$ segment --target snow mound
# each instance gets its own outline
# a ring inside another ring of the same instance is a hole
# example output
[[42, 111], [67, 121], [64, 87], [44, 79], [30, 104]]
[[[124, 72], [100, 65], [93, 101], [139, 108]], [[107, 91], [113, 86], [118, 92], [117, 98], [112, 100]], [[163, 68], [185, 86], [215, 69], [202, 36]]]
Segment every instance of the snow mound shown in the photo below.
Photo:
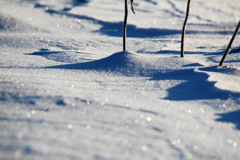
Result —
[[160, 72], [163, 73], [175, 70], [186, 64], [186, 62], [182, 59], [178, 57], [166, 58], [154, 58], [144, 55], [133, 53], [126, 51], [121, 51], [123, 52], [118, 52], [111, 55], [105, 58], [88, 62], [81, 63], [69, 64], [54, 66], [46, 67], [49, 68], [70, 69], [74, 69], [79, 70], [77, 69], [86, 70], [105, 71], [109, 72], [120, 73], [129, 76], [152, 76]]

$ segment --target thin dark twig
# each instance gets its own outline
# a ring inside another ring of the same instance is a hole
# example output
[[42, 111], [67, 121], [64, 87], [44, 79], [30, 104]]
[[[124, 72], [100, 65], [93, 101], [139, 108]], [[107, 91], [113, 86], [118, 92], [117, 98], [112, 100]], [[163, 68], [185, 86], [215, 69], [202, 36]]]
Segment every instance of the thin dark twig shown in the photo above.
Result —
[[[125, 14], [124, 19], [123, 34], [123, 51], [126, 51], [126, 39], [127, 29], [127, 25], [128, 11], [128, 0], [125, 0]], [[131, 4], [131, 8], [133, 13], [135, 14], [134, 8], [133, 5], [133, 0], [130, 0]]]
[[184, 57], [184, 38], [186, 30], [186, 27], [189, 15], [190, 8], [190, 4], [191, 0], [188, 0], [187, 8], [186, 12], [186, 16], [184, 22], [182, 31], [181, 44], [181, 57]]
[[128, 5], [127, 7], [128, 3], [128, 0], [125, 0], [125, 15], [124, 19], [123, 34], [123, 51], [126, 51], [126, 28], [127, 24], [128, 10]]
[[225, 52], [219, 64], [219, 66], [223, 66], [222, 65], [225, 59], [231, 48], [233, 42], [239, 30], [240, 26], [240, 20], [233, 35], [231, 39]]
[[130, 0], [131, 4], [131, 8], [133, 13], [135, 14], [134, 8], [133, 5], [133, 0]]

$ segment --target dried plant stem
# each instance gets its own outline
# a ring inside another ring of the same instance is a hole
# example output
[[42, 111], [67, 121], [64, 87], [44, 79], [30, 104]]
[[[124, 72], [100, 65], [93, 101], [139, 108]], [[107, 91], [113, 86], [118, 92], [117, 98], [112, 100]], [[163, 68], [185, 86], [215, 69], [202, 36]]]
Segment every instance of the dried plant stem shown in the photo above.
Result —
[[233, 35], [231, 39], [225, 52], [219, 64], [219, 66], [223, 66], [222, 65], [225, 59], [231, 48], [233, 42], [239, 30], [240, 26], [240, 20]]
[[133, 0], [130, 0], [131, 4], [131, 8], [133, 13], [135, 14], [134, 8], [133, 5]]
[[127, 25], [128, 11], [128, 0], [125, 0], [125, 14], [124, 18], [123, 33], [123, 51], [126, 51], [126, 37], [127, 27], [126, 29]]
[[182, 31], [181, 44], [181, 57], [184, 57], [184, 38], [186, 30], [186, 27], [189, 15], [190, 5], [191, 0], [188, 0], [187, 8], [186, 12], [186, 16], [184, 22]]

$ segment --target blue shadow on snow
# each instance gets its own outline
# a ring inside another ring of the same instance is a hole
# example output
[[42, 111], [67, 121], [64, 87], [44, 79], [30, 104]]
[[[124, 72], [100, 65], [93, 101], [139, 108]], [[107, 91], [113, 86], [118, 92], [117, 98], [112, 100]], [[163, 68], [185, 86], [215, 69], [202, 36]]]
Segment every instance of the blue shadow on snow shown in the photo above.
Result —
[[[97, 24], [101, 25], [101, 29], [94, 31], [97, 33], [101, 33], [99, 34], [106, 35], [116, 37], [122, 37], [122, 34], [123, 22], [109, 22], [101, 20], [86, 16], [74, 14], [62, 11], [57, 11], [52, 9], [49, 9], [44, 11], [50, 14], [65, 15], [65, 16], [79, 19], [84, 20], [92, 21]], [[169, 29], [149, 28], [138, 28], [138, 27], [134, 25], [128, 24], [127, 26], [128, 34], [127, 32], [127, 37], [138, 38], [145, 38], [156, 37], [172, 35], [180, 35], [182, 31], [181, 30]], [[198, 33], [205, 34], [231, 34], [231, 31], [201, 31], [189, 30], [185, 33], [190, 34], [200, 34]]]
[[[61, 10], [63, 11], [67, 11], [65, 12], [72, 10], [73, 8], [82, 6], [86, 5], [91, 1], [89, 0], [72, 0], [64, 3], [71, 5], [70, 6], [72, 7], [66, 7]], [[41, 3], [36, 3], [34, 6], [34, 8], [45, 8], [43, 9], [51, 8], [51, 6], [47, 5], [39, 4]]]
[[222, 122], [232, 123], [236, 125], [236, 129], [240, 130], [240, 110], [235, 110], [237, 111], [227, 112], [229, 113], [225, 113], [215, 114], [221, 117], [215, 120], [217, 121]]
[[[220, 89], [214, 86], [216, 82], [212, 82], [208, 81], [209, 75], [206, 73], [193, 70], [194, 67], [200, 67], [204, 71], [212, 70], [220, 72], [216, 67], [208, 68], [210, 67], [202, 68], [201, 64], [195, 63], [189, 64], [182, 67], [193, 67], [180, 70], [167, 70], [167, 71], [155, 68], [149, 68], [148, 64], [142, 63], [141, 60], [138, 60], [138, 55], [126, 52], [119, 52], [105, 58], [93, 61], [80, 63], [68, 64], [64, 64], [62, 65], [45, 67], [45, 68], [60, 69], [72, 69], [81, 70], [104, 71], [122, 74], [126, 76], [134, 76], [151, 77], [150, 80], [159, 81], [167, 80], [171, 80], [184, 81], [172, 87], [167, 90], [168, 94], [165, 99], [174, 101], [187, 100], [193, 100], [216, 99], [220, 99], [225, 100], [229, 98], [240, 98], [240, 93]], [[229, 72], [227, 71], [222, 74]]]
[[167, 90], [168, 94], [164, 99], [175, 101], [199, 100], [212, 99], [220, 99], [225, 100], [229, 98], [240, 98], [240, 93], [223, 90], [216, 87], [215, 86], [216, 82], [212, 82], [208, 81], [209, 74], [205, 73], [199, 72], [194, 71], [194, 69], [187, 69], [183, 70], [178, 70], [166, 73], [160, 73], [152, 77], [151, 80], [181, 80], [186, 81]]

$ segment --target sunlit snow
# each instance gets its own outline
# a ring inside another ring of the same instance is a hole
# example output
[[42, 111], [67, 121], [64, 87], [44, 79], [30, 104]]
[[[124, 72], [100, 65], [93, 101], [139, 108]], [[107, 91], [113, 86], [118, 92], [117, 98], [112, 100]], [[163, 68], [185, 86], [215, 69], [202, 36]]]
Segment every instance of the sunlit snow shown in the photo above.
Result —
[[0, 0], [0, 7], [0, 141], [0, 159], [5, 160], [19, 159], [26, 160], [48, 159], [53, 160], [69, 159], [74, 160], [240, 160], [240, 154], [240, 45], [240, 37], [238, 33], [232, 48], [224, 63], [224, 67], [217, 67], [220, 61], [235, 29], [240, 17], [240, 5], [239, 0], [192, 0], [189, 19], [185, 38], [185, 58], [180, 57], [181, 32], [186, 10], [187, 0], [134, 0], [133, 4], [136, 15], [129, 11], [127, 34], [127, 51], [122, 51], [122, 38], [124, 11], [124, 0]]

